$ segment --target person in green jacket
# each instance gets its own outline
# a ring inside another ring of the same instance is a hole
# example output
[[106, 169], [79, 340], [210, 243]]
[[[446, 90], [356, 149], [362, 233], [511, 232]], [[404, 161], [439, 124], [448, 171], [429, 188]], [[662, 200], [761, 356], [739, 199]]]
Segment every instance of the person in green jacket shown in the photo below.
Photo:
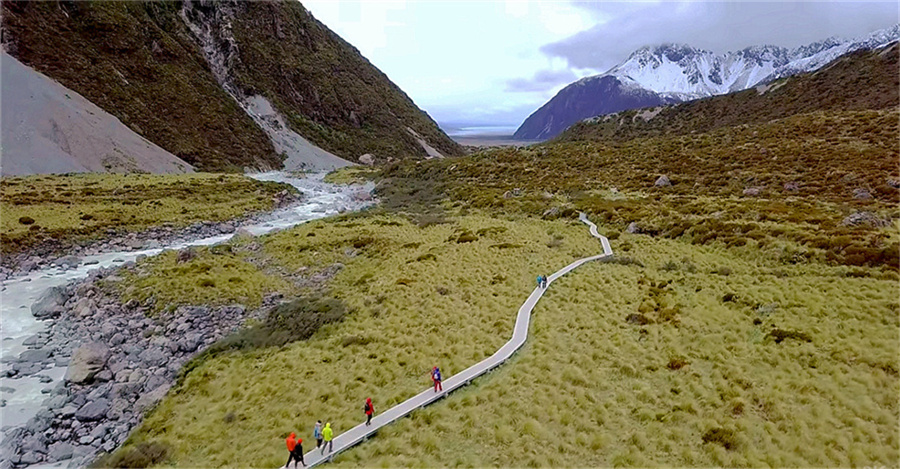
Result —
[[331, 427], [330, 428], [330, 422], [325, 424], [325, 428], [323, 429], [322, 433], [325, 443], [322, 447], [320, 454], [324, 454], [325, 448], [328, 447], [329, 449], [329, 453], [333, 451], [333, 431]]

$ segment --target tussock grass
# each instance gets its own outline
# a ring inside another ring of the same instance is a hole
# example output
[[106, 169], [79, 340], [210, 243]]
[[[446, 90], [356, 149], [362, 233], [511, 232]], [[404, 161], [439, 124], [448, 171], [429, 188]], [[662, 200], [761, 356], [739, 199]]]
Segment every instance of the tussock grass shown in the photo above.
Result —
[[[775, 261], [754, 257], [751, 250], [702, 247], [680, 242], [623, 234], [622, 241], [634, 244], [632, 254], [647, 267], [609, 263], [591, 263], [555, 283], [535, 309], [530, 341], [512, 362], [430, 408], [428, 417], [419, 412], [335, 460], [337, 466], [470, 465], [478, 467], [533, 466], [813, 466], [892, 465], [900, 460], [896, 423], [900, 413], [896, 399], [900, 378], [886, 365], [898, 363], [898, 308], [895, 281], [847, 278], [841, 268], [818, 264], [781, 266]], [[680, 324], [660, 322], [638, 326], [624, 320], [652, 295], [647, 279], [657, 287], [661, 282], [681, 309]], [[779, 344], [764, 337], [774, 326], [808, 332], [813, 342], [787, 340]], [[689, 259], [698, 269], [694, 272], [661, 269], [669, 259]], [[779, 304], [756, 325], [757, 305]], [[429, 452], [421, 442], [436, 438], [442, 443], [440, 452]], [[729, 277], [707, 274], [721, 266], [733, 270]], [[738, 302], [721, 303], [727, 292], [736, 292]]]
[[[555, 466], [680, 465], [686, 466], [889, 465], [898, 462], [898, 308], [895, 278], [845, 276], [847, 269], [814, 262], [786, 265], [752, 247], [699, 246], [685, 242], [623, 233], [612, 245], [617, 252], [629, 244], [632, 263], [590, 263], [556, 282], [536, 307], [529, 342], [511, 362], [442, 401], [378, 432], [378, 437], [336, 458], [342, 466]], [[428, 386], [428, 369], [440, 364], [448, 377], [493, 352], [510, 336], [515, 312], [533, 286], [535, 273], [548, 274], [575, 258], [597, 253], [600, 247], [579, 222], [469, 216], [423, 229], [399, 217], [375, 216], [319, 221], [263, 238], [266, 255], [285, 269], [312, 269], [341, 261], [345, 265], [329, 284], [330, 293], [352, 311], [342, 322], [324, 325], [309, 339], [274, 348], [225, 353], [206, 360], [186, 375], [180, 387], [159, 405], [121, 451], [151, 440], [171, 445], [170, 463], [177, 466], [275, 467], [283, 463], [282, 434], [294, 430], [309, 438], [314, 420], [330, 421], [339, 433], [362, 421], [361, 402], [371, 396], [379, 410], [389, 408]], [[804, 332], [813, 341], [786, 340], [778, 344], [765, 336], [774, 329]], [[639, 326], [625, 320], [643, 308], [654, 320]], [[563, 237], [562, 247], [547, 247], [548, 231]], [[479, 238], [466, 244], [455, 241], [464, 230]], [[495, 249], [497, 242], [522, 244], [520, 249]], [[677, 322], [659, 317], [666, 310], [677, 310]], [[714, 428], [731, 431], [730, 438], [715, 439]], [[357, 250], [352, 244], [362, 236], [372, 240]], [[679, 269], [661, 268], [676, 258]], [[728, 267], [730, 276], [709, 274]], [[436, 258], [416, 262], [426, 252]]]
[[[59, 176], [41, 175], [22, 177], [6, 177], [0, 180], [0, 205], [3, 215], [0, 219], [0, 234], [4, 254], [18, 252], [46, 240], [62, 243], [95, 238], [104, 235], [108, 229], [139, 231], [166, 223], [175, 228], [182, 227], [198, 221], [222, 221], [255, 212], [268, 210], [273, 207], [272, 195], [290, 187], [279, 183], [257, 181], [240, 175], [226, 174], [196, 173], [181, 175], [115, 174], [79, 174]], [[30, 223], [21, 222], [26, 218], [31, 219]]]
[[231, 247], [227, 245], [193, 248], [195, 256], [187, 262], [178, 262], [178, 252], [169, 251], [142, 261], [133, 269], [122, 271], [123, 281], [116, 283], [124, 301], [135, 299], [142, 303], [153, 297], [155, 310], [172, 309], [180, 305], [218, 305], [239, 303], [248, 308], [258, 307], [265, 294], [272, 292], [292, 293], [297, 289], [283, 278], [267, 273], [244, 259], [245, 255], [222, 247]]

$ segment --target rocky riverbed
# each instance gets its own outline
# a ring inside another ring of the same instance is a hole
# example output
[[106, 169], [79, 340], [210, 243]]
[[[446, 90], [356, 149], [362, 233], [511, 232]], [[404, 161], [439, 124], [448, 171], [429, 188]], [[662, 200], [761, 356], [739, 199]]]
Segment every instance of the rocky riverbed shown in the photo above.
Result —
[[[43, 370], [52, 366], [67, 365], [65, 381], [48, 390], [41, 411], [25, 425], [8, 432], [0, 447], [0, 467], [16, 467], [45, 462], [71, 461], [69, 466], [79, 466], [91, 462], [100, 452], [110, 452], [123, 442], [133, 428], [140, 423], [143, 413], [163, 398], [175, 381], [178, 372], [187, 361], [213, 343], [241, 327], [248, 318], [261, 318], [267, 306], [249, 313], [242, 305], [215, 307], [181, 307], [172, 313], [155, 318], [148, 315], [153, 305], [131, 301], [122, 305], [115, 293], [99, 281], [116, 279], [116, 267], [94, 270], [86, 279], [48, 290], [33, 307], [35, 315], [56, 319], [48, 329], [26, 340], [29, 348], [14, 361], [3, 364], [2, 372], [9, 376], [40, 375]], [[268, 306], [277, 301], [277, 296], [269, 296], [264, 303]]]

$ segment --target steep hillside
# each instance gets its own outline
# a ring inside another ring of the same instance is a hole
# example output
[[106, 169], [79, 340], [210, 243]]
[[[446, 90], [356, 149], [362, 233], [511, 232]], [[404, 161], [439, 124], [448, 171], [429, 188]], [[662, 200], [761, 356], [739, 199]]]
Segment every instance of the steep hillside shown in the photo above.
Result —
[[[377, 159], [429, 156], [413, 132], [445, 154], [460, 154], [460, 149], [404, 93], [353, 48], [312, 17], [298, 2], [71, 2], [2, 2], [3, 43], [12, 56], [81, 94], [122, 121], [134, 131], [201, 170], [238, 170], [244, 167], [279, 168], [294, 156], [301, 168], [312, 159], [334, 165], [343, 164], [327, 152], [351, 161], [368, 152]], [[270, 101], [274, 113], [263, 114], [269, 105]]]
[[677, 102], [677, 100], [666, 98], [654, 92], [624, 85], [619, 79], [613, 76], [605, 76], [581, 80], [564, 88], [557, 95], [528, 117], [512, 136], [517, 139], [534, 139], [541, 140], [554, 137], [575, 122], [601, 114], [609, 114], [631, 109], [655, 106]]
[[217, 83], [188, 29], [179, 18], [177, 4], [150, 2], [2, 2], [3, 41], [11, 55], [80, 94], [117, 118], [134, 131], [201, 170], [239, 169], [243, 167], [279, 167], [281, 162], [268, 138]]
[[734, 93], [655, 109], [632, 110], [575, 124], [559, 136], [560, 141], [607, 139], [625, 140], [642, 136], [699, 133], [737, 125], [762, 123], [802, 113], [825, 111], [876, 110], [900, 106], [900, 80], [898, 76], [900, 48], [897, 42], [874, 51], [859, 51], [843, 56], [818, 71], [786, 78], [755, 88]]
[[42, 173], [116, 172], [184, 173], [193, 171], [190, 165], [140, 136], [84, 97], [25, 66], [4, 52], [0, 52], [0, 81], [3, 85], [0, 91], [0, 115], [6, 116], [1, 126], [2, 154], [0, 173], [4, 176]]
[[[900, 38], [900, 25], [852, 39], [831, 38], [793, 49], [768, 45], [748, 47], [743, 50], [721, 54], [695, 48], [685, 44], [668, 44], [638, 49], [624, 61], [603, 74], [584, 78], [564, 88], [543, 107], [531, 115], [517, 131], [516, 136], [522, 139], [551, 138], [567, 127], [585, 118], [612, 113], [610, 105], [622, 102], [624, 96], [641, 96], [646, 102], [655, 101], [660, 104], [684, 101], [739, 91], [783, 77], [818, 69], [842, 55], [859, 50], [869, 50], [881, 47]], [[567, 112], [566, 106], [558, 102], [570, 102], [577, 98], [583, 101], [581, 107]], [[617, 106], [621, 110], [638, 108]], [[549, 108], [556, 109], [552, 114], [545, 111]], [[613, 78], [617, 86], [610, 88]]]

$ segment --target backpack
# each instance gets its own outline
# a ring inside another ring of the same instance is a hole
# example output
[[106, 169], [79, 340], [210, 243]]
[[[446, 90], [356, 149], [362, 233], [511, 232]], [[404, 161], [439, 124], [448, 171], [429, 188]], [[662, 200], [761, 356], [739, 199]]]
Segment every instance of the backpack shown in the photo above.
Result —
[[436, 370], [434, 373], [434, 379], [441, 381], [441, 374], [440, 370]]
[[368, 403], [367, 403], [365, 404], [364, 405], [364, 412], [367, 413], [370, 411], [370, 408]]

